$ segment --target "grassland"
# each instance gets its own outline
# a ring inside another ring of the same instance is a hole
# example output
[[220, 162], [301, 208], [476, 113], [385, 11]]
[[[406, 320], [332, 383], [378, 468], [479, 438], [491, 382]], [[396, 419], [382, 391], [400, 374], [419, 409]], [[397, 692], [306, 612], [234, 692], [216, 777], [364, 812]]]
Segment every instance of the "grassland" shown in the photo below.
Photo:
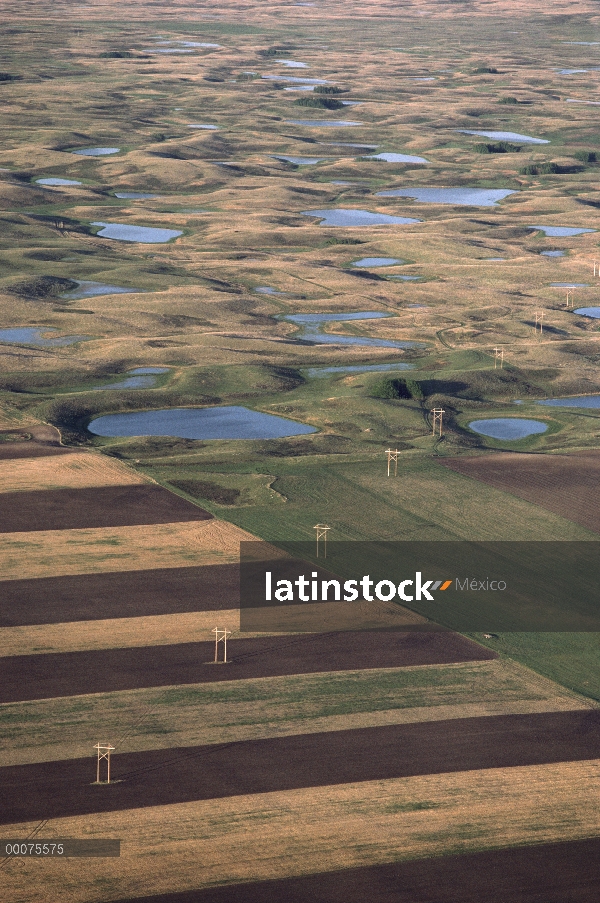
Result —
[[[598, 303], [599, 232], [548, 238], [534, 224], [598, 229], [597, 118], [598, 46], [573, 43], [600, 40], [598, 12], [588, 0], [554, 0], [542, 11], [500, 0], [469, 3], [332, 2], [321, 6], [187, 2], [169, 4], [89, 0], [85, 5], [5, 2], [0, 107], [5, 134], [0, 156], [0, 328], [33, 327], [88, 339], [62, 348], [0, 341], [0, 473], [3, 494], [158, 484], [215, 515], [213, 520], [79, 529], [0, 532], [0, 583], [98, 575], [151, 573], [236, 562], [241, 539], [313, 540], [313, 525], [326, 519], [336, 540], [488, 540], [597, 541], [598, 533], [580, 512], [593, 508], [597, 490], [550, 505], [542, 490], [519, 496], [507, 485], [489, 485], [443, 464], [521, 452], [534, 461], [559, 457], [578, 475], [600, 445], [600, 411], [538, 407], [542, 398], [600, 392], [598, 325], [572, 309]], [[597, 837], [597, 760], [446, 773], [232, 797], [55, 819], [42, 828], [50, 836], [122, 836], [120, 860], [7, 863], [2, 878], [6, 903], [109, 901], [430, 857]], [[331, 672], [325, 654], [321, 673], [160, 687], [103, 692], [2, 704], [3, 767], [81, 760], [104, 737], [128, 754], [465, 719], [574, 712], [598, 716], [598, 634], [503, 634], [472, 639], [500, 654], [498, 660]], [[216, 622], [239, 634], [239, 614], [227, 600], [167, 605], [118, 613], [118, 583], [108, 583], [68, 616], [75, 589], [56, 586], [48, 623], [14, 621], [0, 630], [3, 659], [31, 655], [43, 670], [48, 653], [138, 653], [209, 641]], [[240, 405], [317, 427], [314, 434], [274, 440], [203, 441], [165, 437], [100, 438], [86, 429], [97, 414], [176, 407]], [[385, 312], [384, 319], [330, 322], [325, 333], [417, 343], [406, 349], [306, 342], [287, 314]], [[423, 186], [509, 189], [515, 192], [493, 207], [428, 204], [377, 192]], [[543, 419], [547, 432], [511, 443], [485, 438], [469, 429], [471, 420], [500, 416]], [[355, 208], [421, 220], [409, 225], [327, 228], [305, 210]], [[98, 221], [176, 229], [183, 235], [166, 245], [113, 241], [97, 236]], [[287, 90], [286, 77], [324, 78], [357, 107], [306, 110], [294, 101], [328, 96]], [[168, 367], [154, 389], [110, 389], [130, 368]], [[406, 375], [419, 386], [412, 398], [381, 398], [378, 383]], [[549, 142], [532, 146], [465, 134], [462, 130], [523, 132]], [[410, 371], [314, 374], [314, 368], [407, 363]], [[105, 283], [134, 291], [68, 299], [80, 282]], [[364, 156], [378, 151], [424, 156], [428, 164], [387, 163]], [[359, 268], [353, 262], [374, 255], [400, 259], [398, 267]], [[359, 120], [355, 127], [304, 127], [287, 120]], [[27, 836], [47, 814], [3, 829], [5, 836]], [[399, 449], [398, 477], [386, 477], [386, 448]], [[73, 149], [118, 146], [118, 154], [86, 158]], [[432, 436], [431, 408], [445, 409], [443, 436]], [[318, 156], [316, 165], [289, 164], [274, 155]], [[70, 454], [19, 457], [59, 443]], [[43, 188], [42, 178], [67, 179], [82, 184]], [[565, 289], [551, 283], [581, 283], [567, 307]], [[590, 903], [583, 890], [572, 888], [573, 903]], [[152, 193], [154, 198], [116, 198], [122, 192]], [[102, 593], [111, 594], [110, 616], [103, 615]], [[372, 151], [325, 141], [377, 145]], [[281, 57], [308, 65], [288, 71]], [[505, 352], [501, 370], [494, 349]]]

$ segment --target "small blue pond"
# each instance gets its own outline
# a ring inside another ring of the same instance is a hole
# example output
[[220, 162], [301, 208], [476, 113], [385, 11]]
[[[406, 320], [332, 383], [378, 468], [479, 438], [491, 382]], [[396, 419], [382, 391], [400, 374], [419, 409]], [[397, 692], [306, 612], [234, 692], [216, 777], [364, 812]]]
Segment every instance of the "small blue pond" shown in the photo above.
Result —
[[390, 275], [389, 278], [391, 279], [403, 281], [405, 282], [416, 281], [423, 277], [416, 275]]
[[272, 155], [274, 159], [298, 165], [315, 165], [324, 161], [325, 158], [307, 157], [280, 155]]
[[157, 385], [158, 381], [157, 377], [163, 373], [168, 372], [169, 368], [161, 367], [140, 367], [127, 371], [130, 375], [125, 379], [120, 382], [111, 383], [94, 387], [96, 391], [109, 390], [138, 389], [148, 389], [153, 388]]
[[546, 251], [541, 251], [540, 254], [541, 256], [552, 257], [552, 258], [565, 256], [566, 251], [562, 250], [548, 250]]
[[43, 178], [35, 180], [37, 184], [45, 186], [81, 186], [82, 182], [74, 180], [70, 180], [61, 178], [48, 177], [50, 178]]
[[123, 192], [115, 192], [115, 197], [121, 199], [154, 199], [160, 196], [155, 194], [139, 192], [131, 192], [125, 191]]
[[207, 130], [211, 131], [214, 130], [218, 130], [218, 126], [213, 124], [195, 123], [191, 123], [193, 124], [188, 124], [188, 128], [199, 130]]
[[260, 294], [273, 295], [281, 295], [285, 293], [275, 289], [269, 286], [261, 286], [253, 288], [253, 291]]
[[515, 440], [522, 439], [531, 435], [545, 433], [548, 428], [547, 424], [535, 420], [516, 418], [494, 418], [490, 419], [472, 421], [468, 425], [476, 433], [499, 440]]
[[0, 342], [4, 343], [30, 345], [49, 348], [54, 347], [62, 347], [78, 343], [78, 342], [90, 340], [92, 336], [80, 335], [63, 336], [52, 338], [49, 334], [57, 330], [45, 327], [38, 328], [34, 327], [22, 327], [16, 328], [0, 329]]
[[352, 263], [353, 266], [360, 267], [384, 267], [402, 264], [404, 261], [400, 259], [383, 257], [366, 257]]
[[531, 144], [545, 144], [550, 143], [548, 140], [540, 139], [514, 132], [493, 130], [492, 131], [484, 130], [473, 130], [460, 129], [455, 130], [464, 134], [486, 137], [496, 140], [503, 140], [516, 143]]
[[547, 237], [568, 237], [586, 233], [592, 233], [597, 230], [573, 227], [546, 226], [540, 225], [533, 225], [528, 227], [530, 229], [543, 231]]
[[573, 313], [580, 315], [585, 316], [596, 319], [600, 319], [600, 307], [596, 306], [590, 306], [592, 307], [587, 307], [575, 309]]
[[345, 120], [287, 120], [286, 123], [309, 127], [346, 127], [362, 125], [362, 122]]
[[89, 424], [88, 429], [92, 434], [108, 437], [163, 436], [202, 440], [213, 439], [270, 439], [314, 433], [316, 428], [280, 417], [248, 409], [240, 405], [208, 408], [179, 408], [108, 415], [97, 418]]
[[84, 298], [88, 298], [105, 295], [129, 293], [136, 293], [140, 291], [139, 289], [122, 287], [98, 282], [91, 281], [77, 280], [78, 284], [78, 288], [70, 292], [63, 293], [60, 297], [65, 300], [78, 300]]
[[587, 287], [590, 285], [586, 283], [569, 283], [560, 282], [556, 283], [551, 283], [551, 287], [564, 287], [568, 288], [583, 287]]
[[321, 218], [320, 226], [351, 227], [418, 223], [422, 220], [404, 217], [400, 217], [379, 213], [372, 213], [366, 210], [337, 208], [328, 210], [316, 210], [302, 211], [303, 215]]
[[183, 234], [182, 231], [177, 230], [143, 227], [120, 224], [116, 223], [92, 222], [91, 225], [102, 227], [96, 235], [105, 238], [122, 241], [146, 243], [164, 243]]
[[397, 163], [407, 163], [426, 164], [430, 162], [424, 158], [417, 156], [394, 153], [381, 153], [368, 156], [367, 159], [381, 160], [386, 162]]
[[305, 341], [317, 344], [330, 344], [366, 347], [382, 347], [404, 349], [416, 347], [422, 347], [422, 343], [406, 341], [395, 341], [351, 335], [338, 335], [324, 332], [323, 328], [325, 323], [388, 318], [391, 314], [371, 311], [363, 311], [363, 312], [323, 314], [307, 314], [287, 315], [282, 318], [303, 328], [299, 338]]
[[389, 364], [361, 365], [318, 367], [308, 368], [305, 372], [309, 378], [317, 378], [324, 377], [334, 374], [368, 372], [388, 372], [413, 369], [414, 365], [406, 363], [393, 363]]
[[95, 157], [115, 154], [120, 151], [120, 147], [94, 147], [92, 148], [77, 149], [71, 152], [77, 155], [90, 156]]
[[325, 85], [330, 84], [326, 79], [300, 77], [288, 75], [261, 75], [262, 80], [281, 81], [294, 84], [317, 85]]
[[287, 59], [276, 59], [275, 62], [279, 63], [289, 68], [309, 68], [308, 64], [305, 63]]
[[493, 206], [499, 201], [516, 192], [512, 190], [500, 189], [453, 188], [408, 188], [404, 189], [388, 190], [376, 193], [380, 197], [405, 197], [414, 198], [418, 201], [426, 203], [479, 206]]
[[600, 395], [594, 394], [576, 397], [569, 397], [548, 399], [536, 402], [541, 405], [556, 407], [593, 408], [600, 408]]

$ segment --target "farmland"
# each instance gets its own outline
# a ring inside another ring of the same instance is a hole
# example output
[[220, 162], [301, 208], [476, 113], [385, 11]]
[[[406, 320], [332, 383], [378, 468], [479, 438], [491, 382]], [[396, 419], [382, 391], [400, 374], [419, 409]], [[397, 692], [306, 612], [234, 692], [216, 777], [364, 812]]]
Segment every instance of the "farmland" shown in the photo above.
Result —
[[[293, 615], [278, 633], [241, 629], [239, 543], [255, 541], [277, 558], [290, 542], [314, 541], [314, 524], [328, 524], [330, 541], [597, 543], [599, 534], [600, 340], [596, 310], [600, 277], [597, 111], [600, 70], [600, 17], [589, 0], [533, 7], [505, 1], [441, 2], [220, 3], [87, 0], [85, 4], [6, 1], [0, 69], [0, 633], [0, 818], [4, 837], [35, 840], [121, 838], [121, 857], [51, 860], [0, 857], [5, 903], [242, 903], [316, 900], [320, 903], [597, 903], [600, 893], [597, 779], [600, 756], [600, 679], [597, 632], [443, 632], [397, 605], [398, 627], [372, 629], [378, 603], [361, 611], [365, 621], [295, 633]], [[96, 744], [112, 744], [111, 782], [96, 782]], [[215, 662], [215, 627], [228, 630], [227, 661]], [[488, 421], [526, 429], [522, 439], [489, 433]], [[398, 456], [388, 473], [386, 449]]]

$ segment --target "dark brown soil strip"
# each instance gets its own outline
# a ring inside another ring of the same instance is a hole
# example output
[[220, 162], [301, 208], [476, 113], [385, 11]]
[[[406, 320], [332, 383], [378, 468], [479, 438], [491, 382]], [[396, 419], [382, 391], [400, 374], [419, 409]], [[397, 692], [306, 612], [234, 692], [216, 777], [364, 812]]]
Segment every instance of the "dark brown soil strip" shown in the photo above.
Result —
[[146, 525], [175, 522], [208, 520], [213, 517], [208, 512], [158, 486], [152, 485], [130, 485], [92, 488], [0, 493], [0, 529], [1, 533]]
[[299, 735], [210, 746], [190, 747], [119, 754], [118, 748], [111, 761], [111, 785], [94, 785], [93, 738], [90, 738], [90, 756], [82, 759], [0, 768], [0, 822], [7, 823], [54, 818], [259, 793], [410, 776], [593, 759], [600, 756], [600, 711], [588, 710], [528, 715], [493, 716]]
[[440, 462], [450, 469], [533, 503], [600, 534], [600, 454], [591, 452], [579, 455], [557, 455], [502, 453], [471, 457], [447, 458]]
[[47, 445], [42, 445], [32, 441], [24, 442], [5, 442], [0, 442], [0, 460], [30, 458], [44, 457], [68, 454], [79, 450], [63, 447], [58, 447]]
[[239, 608], [239, 564], [204, 566], [116, 572], [0, 582], [0, 627], [142, 616]]
[[120, 903], [411, 903], [597, 903], [600, 899], [600, 838], [529, 846], [355, 868], [307, 876], [171, 893], [125, 900]]
[[[0, 659], [0, 703], [153, 687], [332, 671], [438, 664], [494, 659], [495, 653], [455, 634], [447, 633], [402, 633], [391, 631], [366, 631], [274, 637], [237, 639], [227, 644], [229, 664], [214, 665], [214, 642], [207, 642], [8, 657]], [[219, 626], [219, 617], [215, 614], [215, 626]]]

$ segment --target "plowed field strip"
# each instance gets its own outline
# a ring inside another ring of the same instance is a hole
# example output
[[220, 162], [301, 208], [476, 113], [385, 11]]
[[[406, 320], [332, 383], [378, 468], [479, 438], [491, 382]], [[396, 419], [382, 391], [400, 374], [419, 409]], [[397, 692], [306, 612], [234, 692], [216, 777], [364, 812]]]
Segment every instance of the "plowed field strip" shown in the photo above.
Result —
[[97, 734], [110, 739], [120, 752], [213, 744], [388, 725], [496, 715], [575, 710], [591, 704], [510, 660], [497, 660], [485, 662], [340, 672], [254, 679], [244, 681], [134, 690], [0, 705], [0, 744], [3, 766], [82, 757], [90, 752], [90, 738]]
[[17, 580], [28, 578], [61, 576], [108, 572], [149, 570], [215, 564], [235, 563], [239, 558], [239, 545], [241, 540], [254, 540], [253, 536], [234, 526], [216, 520], [137, 526], [0, 534], [0, 580]]
[[[456, 903], [481, 903], [489, 898], [476, 896], [485, 883], [496, 892], [492, 903], [597, 903], [597, 897], [544, 895], [544, 874], [539, 874], [539, 886], [526, 879], [524, 889], [535, 888], [532, 895], [518, 896], [520, 870], [549, 868], [558, 878], [560, 891], [597, 888], [599, 844], [583, 839], [598, 836], [597, 789], [598, 760], [363, 782], [228, 798], [112, 812], [109, 819], [92, 815], [52, 820], [43, 830], [44, 838], [71, 837], [122, 838], [121, 859], [44, 861], [22, 860], [3, 869], [3, 903], [23, 903], [23, 881], [27, 882], [27, 903], [48, 903], [48, 899], [80, 903], [96, 903], [185, 890], [191, 893], [180, 901], [173, 895], [171, 903], [244, 903], [246, 888], [235, 883], [288, 879], [271, 885], [258, 884], [248, 903], [314, 903], [370, 903], [395, 873], [399, 860], [420, 860], [406, 865], [408, 897], [394, 897], [403, 889], [392, 879], [380, 903], [447, 902], [446, 888], [454, 889]], [[581, 854], [573, 853], [577, 870], [570, 865], [571, 843], [536, 858], [535, 847], [487, 855], [478, 851], [532, 843], [541, 844], [569, 840], [582, 842]], [[322, 872], [362, 868], [366, 873], [348, 872], [339, 887], [350, 896], [328, 896], [339, 876]], [[3, 827], [3, 836], [25, 837], [40, 821]], [[369, 893], [366, 884], [375, 867], [390, 864]], [[474, 861], [453, 863], [448, 854], [477, 852]], [[468, 878], [467, 871], [488, 861], [491, 871]], [[431, 876], [423, 882], [431, 896], [418, 896], [419, 876]], [[292, 897], [285, 890], [290, 876], [314, 876], [314, 880], [291, 880]], [[421, 857], [446, 856], [433, 867]], [[501, 868], [516, 863], [515, 880]], [[90, 792], [101, 796], [112, 788], [90, 787]], [[354, 875], [361, 896], [350, 893]], [[465, 896], [459, 895], [458, 884], [465, 876]], [[230, 888], [214, 887], [226, 881]], [[502, 896], [509, 889], [515, 896]]]
[[[239, 607], [239, 565], [233, 563], [198, 567], [158, 568], [30, 579], [6, 581], [2, 583], [2, 604], [0, 608], [0, 626], [38, 625], [101, 619], [117, 619], [164, 615], [176, 612], [215, 611]], [[153, 543], [153, 532], [148, 535], [149, 544]], [[209, 526], [214, 527], [218, 522], [211, 521]], [[189, 543], [189, 535], [182, 538]], [[71, 533], [67, 540], [74, 541]]]
[[600, 455], [592, 453], [581, 455], [556, 455], [502, 453], [475, 457], [446, 458], [439, 461], [450, 469], [526, 500], [600, 534], [600, 496], [598, 488], [600, 477]]
[[292, 878], [206, 888], [126, 899], [122, 903], [281, 903], [366, 903], [439, 903], [441, 897], [445, 903], [516, 903], [566, 901], [570, 903], [596, 903], [600, 897], [600, 838], [596, 838], [486, 851], [482, 852], [367, 866]]
[[66, 488], [99, 487], [147, 484], [146, 480], [113, 458], [96, 454], [76, 451], [72, 454], [55, 459], [50, 458], [30, 460], [23, 459], [9, 461], [0, 459], [0, 493], [20, 491], [51, 490]]
[[[570, 712], [485, 717], [303, 735], [220, 745], [113, 754], [111, 775], [115, 783], [100, 788], [91, 784], [95, 776], [91, 758], [0, 768], [0, 796], [3, 801], [0, 822], [5, 823], [97, 813], [142, 806], [153, 806], [339, 784], [441, 773], [596, 759], [600, 754], [600, 712], [588, 710]], [[600, 829], [595, 795], [596, 826]]]
[[80, 529], [209, 520], [213, 515], [158, 486], [145, 484], [139, 485], [52, 489], [29, 492], [0, 492], [0, 530], [4, 533]]
[[332, 634], [313, 634], [255, 639], [237, 639], [228, 644], [228, 664], [213, 665], [214, 641], [156, 646], [41, 655], [14, 656], [0, 659], [0, 703], [125, 690], [142, 687], [240, 680], [249, 678], [369, 668], [379, 668], [495, 659], [495, 653], [454, 633], [347, 632]]
[[4, 657], [37, 654], [57, 654], [88, 650], [141, 647], [181, 643], [185, 641], [200, 642], [211, 636], [211, 630], [217, 625], [239, 634], [240, 614], [238, 608], [214, 611], [203, 611], [156, 616], [88, 621], [24, 627], [5, 627], [0, 632], [0, 646]]

